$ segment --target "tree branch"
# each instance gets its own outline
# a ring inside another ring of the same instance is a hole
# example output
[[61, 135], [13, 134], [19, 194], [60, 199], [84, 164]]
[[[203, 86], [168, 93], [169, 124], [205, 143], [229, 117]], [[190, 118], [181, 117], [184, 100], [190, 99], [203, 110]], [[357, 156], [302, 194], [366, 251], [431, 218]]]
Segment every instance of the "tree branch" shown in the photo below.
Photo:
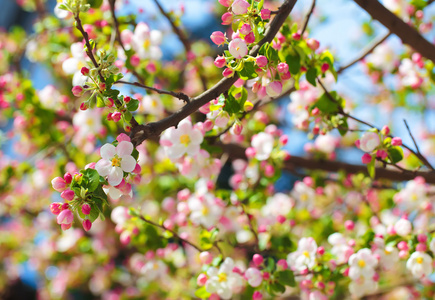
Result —
[[[132, 143], [136, 146], [142, 143], [146, 139], [152, 136], [159, 136], [161, 132], [170, 127], [175, 126], [182, 120], [199, 109], [203, 105], [216, 98], [221, 94], [229, 89], [237, 80], [239, 76], [235, 75], [231, 78], [223, 78], [213, 87], [192, 99], [192, 101], [173, 114], [159, 121], [142, 125], [133, 126], [131, 133]], [[297, 0], [286, 0], [280, 8], [278, 13], [272, 21], [263, 39], [250, 51], [249, 55], [256, 56], [259, 50], [264, 43], [272, 41], [293, 8]]]
[[316, 0], [313, 0], [309, 11], [305, 17], [305, 18], [301, 32], [301, 35], [302, 37], [306, 30], [310, 19], [312, 15], [316, 4]]
[[414, 137], [408, 125], [406, 120], [404, 118], [403, 122], [404, 120], [405, 125], [410, 136], [411, 137], [414, 144], [416, 148], [417, 152], [417, 154], [420, 160], [429, 168], [433, 171], [435, 171], [435, 170], [429, 162], [421, 153]]
[[412, 47], [423, 56], [432, 61], [435, 62], [435, 46], [420, 35], [418, 31], [404, 22], [404, 21], [386, 8], [377, 0], [354, 0], [358, 5], [371, 15], [372, 18], [378, 21], [390, 30], [390, 32], [395, 34], [401, 39], [403, 43]]

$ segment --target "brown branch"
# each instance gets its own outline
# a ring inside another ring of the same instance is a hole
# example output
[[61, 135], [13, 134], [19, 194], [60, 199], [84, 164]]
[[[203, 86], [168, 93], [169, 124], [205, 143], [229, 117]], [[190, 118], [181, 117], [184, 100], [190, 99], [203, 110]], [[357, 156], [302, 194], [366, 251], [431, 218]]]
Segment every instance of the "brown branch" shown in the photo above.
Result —
[[164, 225], [161, 225], [145, 218], [142, 216], [138, 217], [143, 221], [156, 227], [158, 227], [167, 231], [171, 232], [175, 238], [191, 246], [197, 250], [197, 251], [202, 252], [203, 250], [198, 246], [187, 240], [182, 238], [174, 231], [165, 227]]
[[[132, 142], [136, 146], [143, 142], [146, 139], [153, 136], [159, 136], [161, 132], [170, 127], [175, 126], [182, 120], [199, 109], [203, 105], [216, 98], [221, 94], [229, 89], [237, 80], [239, 76], [235, 75], [231, 78], [223, 78], [214, 86], [191, 100], [192, 101], [173, 114], [159, 121], [142, 125], [133, 126], [131, 133]], [[259, 50], [264, 43], [272, 41], [293, 8], [297, 0], [286, 0], [280, 8], [278, 13], [272, 21], [263, 39], [255, 46], [250, 51], [249, 55], [256, 56]]]
[[316, 0], [313, 0], [309, 11], [305, 17], [305, 18], [301, 32], [301, 35], [302, 37], [306, 30], [310, 19], [313, 13], [314, 9], [316, 5]]
[[253, 215], [248, 214], [245, 209], [243, 204], [241, 202], [240, 206], [244, 214], [247, 218], [248, 219], [248, 223], [250, 230], [254, 236], [255, 242], [256, 242], [255, 249], [258, 250], [259, 244], [259, 240], [258, 235], [254, 228], [250, 217]]
[[371, 17], [379, 22], [389, 29], [390, 32], [395, 34], [401, 39], [403, 43], [409, 45], [423, 56], [432, 61], [435, 62], [435, 46], [424, 38], [417, 30], [407, 24], [400, 18], [386, 8], [377, 0], [354, 0], [358, 5], [371, 15]]
[[190, 101], [190, 97], [187, 95], [181, 92], [175, 92], [163, 90], [145, 85], [137, 82], [133, 82], [133, 83], [121, 80], [119, 80], [114, 83], [133, 85], [134, 86], [135, 86], [143, 88], [149, 90], [153, 91], [159, 94], [163, 94], [170, 95], [174, 97], [182, 100], [187, 103], [191, 102]]
[[[296, 156], [291, 156], [288, 160], [284, 162], [283, 170], [290, 171], [300, 168], [310, 170], [323, 170], [323, 171], [336, 173], [340, 171], [344, 171], [349, 174], [353, 174], [362, 173], [368, 175], [367, 168], [365, 165], [356, 165], [337, 161], [325, 160], [319, 160], [312, 158], [307, 158]], [[386, 179], [394, 181], [406, 181], [415, 179], [418, 176], [424, 177], [427, 183], [435, 184], [435, 175], [433, 172], [413, 171], [401, 172], [376, 166], [375, 179]], [[229, 154], [231, 159], [246, 159], [245, 148], [236, 144], [228, 144], [216, 143], [216, 145], [221, 147], [223, 151]]]
[[435, 170], [431, 164], [429, 162], [421, 153], [414, 137], [408, 125], [406, 120], [404, 118], [403, 122], [404, 120], [405, 125], [410, 136], [411, 137], [414, 144], [416, 148], [417, 152], [417, 157], [429, 168], [433, 171], [435, 171]]
[[387, 32], [386, 34], [379, 37], [372, 41], [373, 42], [363, 49], [361, 51], [356, 57], [355, 59], [345, 65], [341, 67], [337, 70], [337, 74], [339, 74], [363, 59], [368, 55], [373, 52], [375, 48], [385, 41], [391, 34], [391, 32]]

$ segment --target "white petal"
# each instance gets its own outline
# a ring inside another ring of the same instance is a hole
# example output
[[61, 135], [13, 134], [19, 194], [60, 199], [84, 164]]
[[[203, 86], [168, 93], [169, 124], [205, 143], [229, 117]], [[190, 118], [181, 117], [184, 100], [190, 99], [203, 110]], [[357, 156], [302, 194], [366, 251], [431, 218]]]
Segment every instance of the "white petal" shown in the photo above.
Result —
[[116, 148], [116, 151], [118, 155], [122, 157], [125, 156], [131, 155], [131, 154], [133, 150], [133, 145], [131, 142], [125, 141], [121, 141]]
[[95, 168], [97, 170], [98, 174], [104, 177], [105, 176], [109, 175], [110, 172], [112, 167], [111, 162], [105, 159], [101, 159], [96, 163]]
[[65, 73], [69, 75], [74, 74], [78, 69], [79, 64], [79, 60], [73, 57], [71, 58], [69, 58], [62, 63], [62, 68]]
[[194, 129], [191, 134], [190, 136], [191, 140], [192, 143], [195, 144], [201, 144], [203, 140], [203, 136], [201, 132], [198, 130]]
[[111, 160], [114, 156], [116, 152], [116, 148], [112, 144], [108, 144], [108, 143], [101, 147], [100, 152], [102, 158], [107, 160]]
[[120, 184], [122, 180], [123, 176], [123, 172], [121, 168], [119, 167], [112, 167], [108, 176], [108, 183], [112, 186], [116, 186]]
[[199, 151], [200, 150], [200, 146], [198, 144], [194, 144], [193, 143], [189, 144], [186, 148], [186, 153], [191, 156], [192, 156], [196, 155]]
[[136, 165], [136, 161], [132, 156], [128, 155], [126, 156], [122, 156], [121, 167], [123, 171], [127, 172], [131, 172], [135, 169]]
[[172, 160], [178, 159], [179, 158], [183, 156], [186, 150], [186, 146], [185, 148], [184, 145], [173, 145], [173, 146], [165, 148], [166, 155]]

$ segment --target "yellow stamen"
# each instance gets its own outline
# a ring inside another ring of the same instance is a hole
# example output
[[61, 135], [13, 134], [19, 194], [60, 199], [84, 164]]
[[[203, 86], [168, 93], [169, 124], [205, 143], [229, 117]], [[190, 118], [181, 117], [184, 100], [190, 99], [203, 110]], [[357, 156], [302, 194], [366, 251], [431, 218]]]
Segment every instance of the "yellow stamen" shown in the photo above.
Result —
[[416, 261], [418, 264], [422, 264], [423, 262], [423, 258], [422, 257], [418, 257], [417, 256]]
[[226, 273], [219, 273], [218, 276], [218, 281], [221, 282], [227, 281], [227, 277]]
[[359, 268], [360, 267], [362, 268], [365, 267], [366, 264], [364, 260], [363, 261], [362, 259], [358, 261]]
[[190, 139], [189, 135], [185, 134], [184, 134], [180, 136], [180, 143], [185, 145], [186, 146], [190, 143]]
[[236, 51], [239, 51], [240, 47], [238, 47], [237, 46]]
[[145, 40], [143, 44], [143, 46], [146, 50], [150, 45], [150, 40]]
[[203, 215], [208, 215], [209, 211], [208, 208], [204, 207], [201, 212], [202, 212]]
[[310, 256], [308, 251], [304, 251], [302, 254], [306, 257], [309, 258]]
[[112, 159], [112, 166], [115, 166], [119, 167], [121, 162], [121, 159], [116, 156]]
[[300, 200], [303, 201], [307, 201], [308, 199], [308, 195], [307, 194], [303, 194], [300, 196]]
[[154, 263], [153, 266], [153, 270], [158, 270], [159, 268], [158, 264], [156, 263]]

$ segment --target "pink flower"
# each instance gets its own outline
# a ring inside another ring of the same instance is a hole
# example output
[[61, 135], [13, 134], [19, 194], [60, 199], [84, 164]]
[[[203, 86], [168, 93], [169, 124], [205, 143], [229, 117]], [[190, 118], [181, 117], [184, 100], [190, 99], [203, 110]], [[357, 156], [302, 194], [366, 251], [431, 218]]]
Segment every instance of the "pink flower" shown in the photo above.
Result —
[[50, 209], [53, 214], [58, 215], [62, 210], [62, 204], [58, 202], [54, 203], [51, 203], [50, 205]]
[[74, 191], [73, 191], [69, 189], [66, 190], [61, 193], [61, 197], [66, 200], [70, 201], [74, 199], [75, 195]]
[[214, 31], [210, 37], [213, 42], [217, 45], [219, 46], [225, 44], [226, 40], [225, 34], [220, 31]]
[[248, 11], [248, 7], [249, 9], [250, 5], [247, 1], [243, 0], [235, 0], [232, 5], [232, 12], [233, 10], [234, 14], [239, 15], [246, 14]]
[[260, 266], [263, 263], [264, 259], [260, 254], [254, 254], [253, 259], [253, 261], [256, 266]]
[[315, 51], [316, 50], [319, 48], [320, 44], [317, 40], [310, 38], [306, 40], [307, 46], [311, 49]]
[[253, 32], [251, 32], [245, 36], [244, 40], [249, 44], [253, 43], [254, 41], [255, 43], [255, 36]]
[[79, 97], [82, 95], [83, 95], [84, 90], [83, 89], [81, 86], [75, 86], [72, 88], [72, 92], [74, 96]]
[[374, 132], [367, 132], [365, 133], [364, 133], [360, 140], [360, 149], [365, 152], [371, 152], [375, 149], [380, 145], [380, 139], [378, 134]]
[[244, 274], [250, 286], [251, 285], [253, 287], [257, 287], [261, 285], [263, 278], [261, 272], [261, 271], [256, 268], [248, 268]]
[[219, 0], [219, 3], [224, 6], [227, 7], [229, 7], [231, 4], [231, 0]]
[[252, 30], [251, 26], [247, 23], [245, 23], [245, 25], [244, 23], [240, 29], [240, 33], [244, 35], [245, 35], [249, 34]]
[[280, 95], [282, 91], [282, 86], [281, 82], [277, 81], [272, 81], [274, 82], [270, 82], [266, 88], [267, 95], [271, 97], [276, 97]]
[[266, 66], [268, 62], [267, 58], [265, 56], [261, 55], [256, 58], [256, 62], [257, 66], [261, 67], [261, 68]]
[[236, 59], [240, 59], [247, 55], [248, 51], [247, 45], [245, 41], [239, 38], [235, 38], [237, 39], [232, 40], [229, 45], [229, 51]]
[[123, 172], [132, 172], [136, 166], [136, 161], [131, 155], [134, 147], [132, 143], [125, 141], [121, 141], [116, 148], [111, 144], [106, 144], [101, 147], [100, 152], [102, 159], [97, 162], [95, 168], [99, 174], [104, 177], [107, 176], [108, 181], [111, 186], [116, 186], [121, 183], [124, 175]]
[[81, 210], [83, 214], [88, 215], [90, 214], [91, 210], [91, 208], [89, 204], [86, 203], [82, 205]]
[[219, 56], [215, 59], [214, 63], [216, 67], [221, 68], [225, 66], [226, 62], [226, 60], [224, 56]]
[[362, 156], [362, 162], [363, 164], [367, 164], [371, 162], [372, 158], [372, 156], [370, 154], [366, 153]]
[[268, 9], [262, 9], [260, 13], [261, 19], [266, 20], [270, 19], [271, 13], [272, 12]]
[[111, 117], [114, 122], [118, 122], [121, 118], [122, 114], [119, 112], [116, 112], [112, 113]]
[[229, 12], [223, 14], [221, 20], [222, 18], [222, 23], [220, 24], [224, 25], [228, 25], [232, 23], [233, 15]]
[[324, 73], [329, 70], [329, 66], [330, 67], [328, 63], [324, 63], [323, 65], [322, 63], [321, 69], [322, 73]]
[[83, 227], [85, 231], [89, 231], [91, 229], [92, 225], [92, 223], [89, 219], [85, 219], [83, 222]]
[[53, 189], [54, 189], [59, 192], [63, 192], [66, 188], [66, 183], [64, 179], [60, 177], [56, 177], [51, 181], [52, 185]]
[[282, 62], [277, 65], [277, 70], [278, 72], [284, 74], [282, 73], [287, 73], [289, 69], [289, 67], [287, 63]]
[[227, 78], [229, 78], [233, 76], [234, 75], [234, 71], [232, 69], [228, 68], [227, 68], [223, 71], [222, 75]]
[[402, 141], [400, 137], [394, 137], [393, 139], [392, 137], [391, 144], [391, 145], [396, 146], [400, 146], [402, 145]]
[[[250, 151], [254, 150], [255, 155], [254, 153], [256, 159], [262, 161], [268, 159], [270, 155], [272, 152], [274, 144], [274, 140], [273, 136], [264, 132], [260, 132], [252, 137], [251, 146], [252, 144], [252, 150]], [[246, 154], [248, 157], [252, 155], [251, 153], [248, 156], [248, 151]], [[250, 148], [247, 148], [247, 152]]]
[[263, 296], [260, 291], [255, 291], [253, 294], [252, 299], [255, 300], [262, 300], [263, 298]]
[[70, 224], [73, 222], [74, 218], [73, 212], [68, 209], [65, 210], [61, 211], [57, 217], [57, 223], [60, 224]]

